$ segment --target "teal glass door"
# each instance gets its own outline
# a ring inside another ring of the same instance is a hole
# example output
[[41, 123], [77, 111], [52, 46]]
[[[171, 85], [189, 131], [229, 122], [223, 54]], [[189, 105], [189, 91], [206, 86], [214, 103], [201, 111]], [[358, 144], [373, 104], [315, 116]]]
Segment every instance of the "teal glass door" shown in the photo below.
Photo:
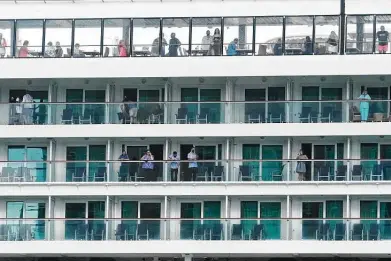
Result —
[[[140, 102], [138, 108], [137, 117], [139, 122], [147, 122], [149, 116], [155, 112], [159, 111], [159, 112], [164, 108], [161, 108], [158, 102], [160, 101], [160, 94], [159, 90], [143, 90], [139, 89], [139, 94], [138, 101]], [[144, 103], [146, 102], [152, 102], [150, 103]]]
[[[217, 157], [216, 152], [216, 146], [197, 146], [195, 149], [195, 151], [198, 157], [199, 163], [199, 168], [205, 168], [205, 170], [209, 173], [213, 172], [215, 164], [214, 162], [203, 162], [201, 161], [210, 160], [216, 160]], [[204, 173], [204, 171], [201, 172]]]
[[15, 168], [14, 172], [18, 171], [18, 173], [25, 173], [24, 177], [26, 181], [44, 182], [46, 181], [47, 165], [47, 147], [35, 147], [15, 146], [8, 146], [8, 161], [17, 161], [13, 163], [8, 163], [8, 167]]
[[260, 145], [258, 144], [243, 144], [242, 151], [242, 159], [245, 160], [255, 160], [253, 161], [245, 161], [243, 162], [243, 166], [249, 166], [250, 168], [250, 172], [252, 175], [252, 180], [259, 180], [260, 178]]
[[[69, 182], [76, 181], [80, 181], [80, 177], [84, 172], [84, 176], [86, 174], [87, 166], [86, 159], [87, 161], [87, 147], [83, 146], [79, 147], [67, 147], [67, 152], [66, 161], [67, 159], [66, 168], [66, 181]], [[78, 162], [78, 161], [82, 161], [83, 162]], [[84, 180], [81, 181], [85, 181], [85, 178]]]
[[[188, 118], [188, 122], [189, 121], [193, 123], [195, 122], [196, 116], [198, 113], [198, 88], [181, 88], [181, 102], [185, 102], [181, 104], [182, 109], [183, 108], [187, 108], [188, 112], [187, 114]], [[194, 103], [185, 103], [187, 102], [196, 102]]]
[[78, 229], [81, 225], [85, 224], [86, 212], [86, 203], [66, 203], [65, 206], [65, 239], [68, 240], [73, 240], [77, 239], [77, 235], [76, 234]]
[[140, 203], [140, 223], [148, 224], [147, 225], [149, 240], [155, 239], [153, 240], [159, 240], [160, 238], [160, 220], [153, 220], [156, 219], [160, 219], [161, 217], [161, 203]]
[[[332, 201], [326, 201], [326, 219], [330, 219], [331, 220], [326, 220], [326, 224], [327, 222], [331, 231], [335, 231], [335, 227], [337, 223], [343, 223], [343, 201], [341, 200], [334, 200]], [[342, 220], [337, 220], [340, 219]]]
[[[26, 147], [27, 153], [26, 152], [27, 157], [26, 160], [28, 161], [27, 163], [27, 167], [29, 174], [32, 179], [33, 180], [37, 182], [45, 182], [46, 180], [47, 168], [47, 148], [45, 147], [28, 147], [27, 149]], [[34, 161], [32, 162], [28, 162], [30, 161]]]
[[[360, 201], [360, 216], [361, 222], [364, 226], [364, 231], [366, 231], [369, 229], [370, 225], [370, 224], [377, 223], [377, 221], [376, 219], [378, 215], [378, 201], [372, 200], [374, 201]], [[375, 220], [370, 220], [373, 219]]]
[[245, 239], [250, 239], [254, 225], [258, 224], [257, 223], [258, 213], [258, 202], [256, 201], [241, 201], [241, 222], [243, 230], [243, 234]]
[[266, 103], [265, 105], [266, 97], [266, 89], [245, 89], [245, 101], [249, 103], [245, 103], [245, 122], [249, 122], [249, 117], [252, 117], [251, 118], [260, 116], [261, 123], [262, 121], [263, 123], [266, 119]]
[[278, 173], [282, 175], [283, 167], [282, 161], [266, 161], [269, 160], [282, 160], [283, 156], [283, 146], [281, 145], [262, 145], [262, 163], [261, 161], [262, 169], [262, 180], [265, 181], [274, 181], [275, 178], [278, 182], [278, 180], [282, 180], [276, 174], [276, 178], [273, 177], [273, 173]]
[[[285, 122], [285, 109], [286, 105], [284, 101], [285, 101], [286, 96], [285, 95], [285, 87], [269, 87], [268, 90], [268, 101], [275, 101], [273, 102], [268, 102], [268, 122], [273, 122], [280, 123], [281, 118], [281, 122]], [[281, 101], [279, 102], [274, 102], [276, 101]]]
[[[103, 201], [89, 201], [88, 204], [88, 229], [91, 233], [90, 238], [93, 240], [104, 240], [105, 238], [105, 234], [106, 230], [105, 221], [103, 220], [105, 217], [105, 202]], [[93, 220], [95, 219], [100, 219], [98, 220]]]
[[391, 145], [387, 144], [381, 144], [380, 147], [380, 159], [383, 161], [380, 161], [380, 164], [383, 171], [383, 179], [386, 180], [391, 180]]
[[45, 203], [32, 203], [28, 202], [30, 203], [25, 203], [25, 218], [30, 219], [39, 219], [37, 220], [29, 220], [25, 222], [26, 225], [26, 223], [30, 225], [29, 229], [31, 230], [31, 234], [32, 234], [35, 240], [44, 240], [45, 238], [45, 228], [46, 222], [44, 219], [46, 218], [45, 213]]
[[342, 99], [342, 88], [322, 88], [321, 91], [321, 100], [324, 102], [321, 102], [321, 117], [328, 117], [330, 114], [330, 118], [332, 122], [342, 122], [342, 102], [340, 102]]
[[[368, 94], [371, 98], [372, 102], [370, 103], [369, 112], [369, 118], [373, 118], [373, 114], [376, 113], [384, 113], [383, 117], [386, 116], [389, 111], [388, 104], [387, 100], [389, 99], [388, 92], [388, 87], [367, 87]], [[379, 101], [373, 101], [374, 100], [381, 100]]]
[[67, 89], [66, 92], [66, 108], [72, 110], [73, 120], [78, 120], [83, 114], [84, 89]]
[[260, 223], [264, 226], [265, 234], [264, 232], [265, 239], [281, 239], [281, 220], [261, 220], [263, 219], [280, 219], [281, 217], [281, 203], [279, 202], [262, 202], [261, 201], [259, 211], [260, 209], [260, 217], [261, 219]]
[[[181, 219], [180, 234], [180, 238], [183, 239], [193, 239], [194, 231], [196, 228], [201, 222], [200, 223], [201, 215], [201, 203], [181, 203]], [[184, 219], [197, 219], [195, 220], [182, 220]]]
[[123, 220], [122, 219], [121, 224], [126, 227], [127, 235], [128, 238], [131, 239], [136, 240], [138, 219], [138, 202], [136, 201], [122, 201], [121, 204], [121, 218], [124, 219], [129, 219], [127, 220]]
[[[93, 125], [94, 124], [101, 124], [105, 122], [105, 107], [104, 103], [106, 99], [105, 95], [105, 90], [85, 90], [85, 103], [83, 114], [85, 116], [91, 115]], [[95, 103], [97, 104], [92, 104]]]
[[389, 219], [387, 220], [380, 220], [380, 235], [381, 239], [391, 239], [391, 202], [380, 202], [380, 218], [383, 219]]
[[361, 163], [363, 170], [364, 180], [370, 180], [372, 170], [377, 163], [378, 155], [378, 144], [376, 143], [361, 143], [360, 152], [360, 159], [364, 160], [366, 160], [361, 162]]
[[302, 205], [302, 219], [303, 217], [302, 226], [302, 239], [316, 239], [317, 233], [320, 227], [323, 223], [322, 219], [323, 217], [323, 202], [303, 202]]
[[[314, 161], [314, 167], [313, 165], [314, 172], [313, 174], [314, 180], [334, 180], [335, 166], [335, 145], [314, 145], [314, 159], [325, 160], [332, 160], [330, 161]], [[328, 172], [326, 173], [322, 173], [322, 168], [324, 168], [325, 166]], [[328, 178], [324, 176], [327, 174]]]
[[[94, 180], [94, 177], [99, 176], [99, 173], [107, 173], [105, 159], [106, 161], [106, 145], [90, 145], [89, 148], [89, 169], [88, 167], [89, 172], [88, 181], [104, 181], [101, 178]], [[95, 162], [98, 161], [100, 162]]]
[[211, 123], [220, 123], [221, 116], [221, 108], [224, 104], [220, 103], [221, 99], [221, 89], [200, 89], [200, 101], [203, 102], [217, 102], [215, 103], [200, 103], [200, 113], [201, 115], [204, 111], [208, 117], [206, 122]]
[[[302, 89], [302, 101], [301, 112], [310, 112], [310, 117], [311, 117], [310, 121], [315, 122], [319, 121], [318, 120], [319, 112], [319, 102], [320, 90], [318, 86], [303, 86]], [[309, 115], [302, 115], [302, 117], [306, 117]]]

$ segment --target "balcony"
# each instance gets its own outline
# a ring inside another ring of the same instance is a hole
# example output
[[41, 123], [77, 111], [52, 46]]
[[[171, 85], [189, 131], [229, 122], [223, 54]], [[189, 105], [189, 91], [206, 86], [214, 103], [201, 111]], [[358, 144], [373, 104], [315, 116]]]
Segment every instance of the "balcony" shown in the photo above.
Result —
[[[4, 125], [82, 125], [105, 124], [228, 124], [238, 123], [245, 124], [290, 123], [338, 123], [361, 122], [390, 122], [390, 100], [375, 100], [363, 102], [359, 100], [339, 101], [241, 101], [236, 102], [230, 101], [202, 102], [143, 102], [109, 103], [36, 103], [32, 104], [20, 103], [0, 104], [0, 110], [10, 116], [0, 122]], [[359, 109], [361, 103], [365, 103], [368, 109], [364, 111]]]
[[0, 241], [33, 241], [37, 240], [58, 241], [68, 240], [89, 241], [148, 241], [163, 240], [170, 241], [185, 240], [208, 241], [270, 241], [314, 240], [325, 241], [376, 241], [391, 240], [391, 219], [347, 219], [343, 218], [329, 219], [298, 219], [294, 218], [286, 219], [275, 218], [253, 219], [220, 219], [215, 219], [2, 219], [0, 226]]
[[25, 161], [21, 162], [13, 161], [6, 161], [0, 162], [0, 183], [42, 183], [46, 182], [55, 183], [116, 183], [148, 183], [152, 182], [169, 183], [173, 185], [177, 182], [206, 183], [275, 183], [295, 183], [299, 182], [330, 183], [363, 182], [391, 182], [391, 159], [339, 159], [335, 160], [321, 159], [298, 160], [277, 159], [271, 160], [243, 159], [231, 160], [199, 160], [191, 161], [187, 160], [175, 161], [166, 160], [154, 161], [135, 160], [115, 161], [111, 160], [105, 161]]

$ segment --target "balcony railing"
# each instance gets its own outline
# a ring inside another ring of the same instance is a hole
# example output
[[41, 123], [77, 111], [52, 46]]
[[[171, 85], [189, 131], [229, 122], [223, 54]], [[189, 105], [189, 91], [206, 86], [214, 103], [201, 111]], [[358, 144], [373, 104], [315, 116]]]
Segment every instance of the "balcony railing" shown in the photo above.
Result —
[[249, 101], [183, 102], [136, 102], [114, 103], [20, 103], [0, 104], [0, 110], [10, 116], [1, 120], [0, 124], [11, 125], [29, 125], [33, 124], [42, 125], [62, 125], [101, 124], [194, 124], [253, 123], [330, 123], [353, 122], [377, 122], [390, 121], [391, 100], [372, 100], [366, 101], [356, 100], [332, 101]]
[[228, 160], [198, 160], [190, 161], [186, 160], [176, 161], [162, 160], [146, 161], [142, 160], [104, 161], [6, 161], [0, 162], [0, 183], [47, 182], [72, 182], [76, 183], [119, 182], [209, 182], [213, 183], [228, 182], [259, 182], [263, 183], [274, 182], [342, 182], [350, 181], [355, 182], [359, 181], [366, 182], [384, 182], [391, 181], [391, 159], [316, 159], [304, 160], [272, 159], [268, 160], [250, 159]]
[[163, 219], [159, 218], [153, 219], [4, 219], [0, 220], [0, 241], [62, 240], [99, 241], [106, 240], [129, 241], [162, 240], [199, 240], [212, 241], [229, 240], [252, 241], [281, 240], [315, 240], [338, 241], [368, 241], [391, 240], [391, 219], [348, 219], [340, 217], [331, 219], [273, 218], [236, 219], [232, 218], [223, 219], [219, 218], [213, 219]]

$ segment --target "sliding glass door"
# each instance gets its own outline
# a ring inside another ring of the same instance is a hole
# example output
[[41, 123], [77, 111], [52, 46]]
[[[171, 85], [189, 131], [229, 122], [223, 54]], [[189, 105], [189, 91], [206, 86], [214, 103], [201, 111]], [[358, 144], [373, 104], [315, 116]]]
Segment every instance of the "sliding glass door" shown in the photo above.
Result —
[[[181, 203], [181, 217], [180, 238], [183, 239], [193, 239], [194, 233], [194, 231], [197, 225], [201, 224], [201, 203]], [[197, 219], [195, 220], [182, 220], [184, 219]]]
[[361, 143], [360, 150], [360, 159], [366, 160], [361, 162], [361, 163], [363, 170], [363, 178], [367, 180], [369, 180], [374, 167], [377, 163], [378, 155], [378, 144], [376, 143]]
[[254, 180], [259, 180], [260, 178], [260, 145], [258, 144], [243, 144], [242, 151], [242, 159], [245, 160], [255, 160], [253, 161], [245, 161], [243, 162], [243, 166], [249, 166], [253, 181]]
[[[273, 181], [275, 178], [277, 182], [279, 180], [281, 181], [280, 175], [282, 175], [283, 168], [283, 164], [282, 161], [275, 161], [278, 160], [282, 160], [283, 156], [283, 146], [281, 145], [262, 145], [262, 180], [265, 181]], [[273, 173], [277, 173], [280, 174], [275, 177], [274, 177]], [[272, 161], [267, 161], [269, 160], [274, 160]]]
[[[260, 202], [259, 207], [259, 217], [261, 218], [260, 222], [265, 230], [265, 239], [280, 239], [281, 237], [281, 203], [279, 202]], [[277, 219], [275, 220], [261, 220], [263, 219]]]

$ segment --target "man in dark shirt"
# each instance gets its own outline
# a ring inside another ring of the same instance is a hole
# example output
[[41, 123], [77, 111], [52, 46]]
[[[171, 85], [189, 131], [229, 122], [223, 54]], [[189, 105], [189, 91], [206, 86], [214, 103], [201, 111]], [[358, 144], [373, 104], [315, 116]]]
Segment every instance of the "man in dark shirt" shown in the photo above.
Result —
[[386, 31], [384, 26], [381, 26], [380, 29], [381, 30], [377, 32], [378, 46], [378, 51], [383, 54], [387, 53], [388, 49], [389, 34], [388, 31]]
[[179, 49], [181, 53], [181, 50], [179, 47], [180, 47], [181, 43], [178, 38], [177, 39], [175, 33], [171, 33], [171, 38], [169, 42], [169, 56], [174, 57], [178, 56], [178, 49]]
[[281, 38], [279, 38], [273, 48], [274, 55], [282, 55], [282, 43]]

